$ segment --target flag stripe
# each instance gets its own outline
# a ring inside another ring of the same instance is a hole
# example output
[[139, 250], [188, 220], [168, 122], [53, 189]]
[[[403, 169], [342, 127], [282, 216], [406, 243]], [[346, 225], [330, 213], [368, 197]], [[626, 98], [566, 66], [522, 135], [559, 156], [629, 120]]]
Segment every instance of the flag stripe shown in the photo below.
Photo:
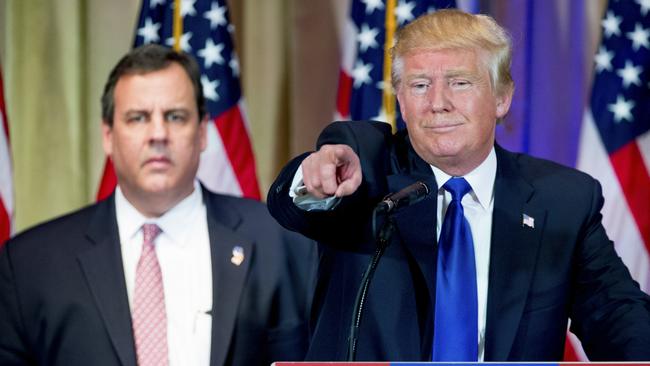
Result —
[[650, 177], [645, 167], [642, 156], [636, 141], [632, 141], [609, 156], [630, 209], [645, 243], [646, 250], [650, 252], [650, 211], [647, 206], [650, 201]]
[[637, 146], [638, 146], [645, 165], [646, 171], [650, 172], [650, 131], [642, 135], [637, 138]]
[[339, 76], [339, 82], [337, 100], [337, 110], [339, 115], [343, 118], [349, 118], [350, 112], [350, 102], [352, 89], [352, 85], [353, 79], [344, 71], [340, 69]]
[[206, 150], [202, 152], [197, 175], [199, 180], [211, 191], [237, 196], [242, 196], [243, 194], [234, 170], [232, 166], [227, 158], [227, 154], [215, 121], [213, 119], [207, 126], [207, 134], [208, 142]]
[[5, 113], [0, 113], [0, 197], [3, 201], [6, 209], [9, 213], [13, 212], [13, 191], [11, 157], [8, 130], [5, 130], [5, 126], [6, 118], [3, 117]]
[[2, 74], [0, 69], [0, 245], [12, 235], [12, 225], [14, 208], [13, 185], [13, 177], [11, 163], [11, 156], [9, 138], [9, 128], [4, 97], [4, 88]]
[[260, 199], [260, 192], [256, 177], [254, 157], [252, 147], [248, 138], [248, 134], [239, 105], [235, 105], [218, 116], [215, 121], [223, 142], [224, 147], [238, 180], [244, 197]]
[[644, 291], [650, 290], [650, 259], [638, 227], [626, 200], [619, 181], [597, 129], [590, 110], [588, 109], [585, 116], [581, 133], [580, 146], [578, 158], [578, 168], [590, 174], [602, 184], [604, 203], [602, 210], [603, 218], [603, 225], [606, 229], [609, 237], [614, 241], [617, 252], [629, 269], [632, 275]]
[[11, 221], [8, 213], [6, 209], [3, 201], [0, 196], [0, 246], [10, 237], [11, 231], [11, 224], [10, 226]]
[[4, 84], [3, 79], [2, 72], [0, 72], [0, 112], [2, 121], [2, 125], [4, 129], [4, 132], [8, 139], [9, 133], [9, 128], [7, 116], [6, 112], [6, 108], [4, 94]]
[[97, 201], [103, 200], [109, 197], [112, 193], [117, 184], [117, 179], [113, 167], [111, 159], [107, 158], [105, 162], [105, 165], [101, 180], [99, 189], [96, 196]]
[[576, 350], [568, 333], [567, 336], [565, 343], [565, 346], [563, 358], [563, 361], [571, 362], [580, 361], [577, 354]]

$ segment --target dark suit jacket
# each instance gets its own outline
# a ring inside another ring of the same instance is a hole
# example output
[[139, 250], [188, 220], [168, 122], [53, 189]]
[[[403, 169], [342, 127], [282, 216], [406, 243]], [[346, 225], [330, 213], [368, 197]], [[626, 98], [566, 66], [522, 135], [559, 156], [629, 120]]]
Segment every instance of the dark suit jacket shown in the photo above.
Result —
[[[0, 364], [81, 365], [136, 365], [131, 319], [124, 277], [113, 196], [107, 200], [38, 226], [9, 241], [0, 255]], [[276, 360], [301, 360], [307, 347], [306, 309], [310, 279], [311, 258], [315, 258], [315, 246], [309, 241], [280, 227], [269, 215], [263, 204], [254, 201], [214, 194], [204, 189], [203, 194], [206, 207], [212, 260], [213, 292], [211, 365], [267, 365]], [[234, 245], [244, 247], [245, 259], [239, 267], [230, 262]]]
[[[650, 360], [650, 301], [634, 281], [616, 253], [601, 224], [602, 195], [599, 183], [587, 175], [551, 162], [508, 152], [496, 145], [497, 165], [490, 258], [485, 351], [485, 361], [521, 360], [540, 361], [562, 359], [568, 317], [573, 333], [578, 334], [591, 360]], [[406, 131], [393, 136], [385, 123], [346, 122], [332, 124], [321, 133], [318, 145], [340, 143], [350, 145], [359, 155], [363, 171], [363, 181], [356, 193], [344, 199], [331, 211], [309, 212], [297, 208], [288, 196], [288, 189], [295, 172], [306, 155], [294, 159], [282, 172], [272, 187], [268, 199], [269, 210], [282, 225], [320, 241], [320, 268], [311, 319], [311, 343], [307, 358], [313, 360], [345, 360], [353, 304], [362, 274], [375, 247], [370, 231], [371, 211], [382, 197], [418, 180], [424, 181], [435, 193], [438, 187], [431, 169], [412, 149]], [[436, 194], [431, 194], [424, 200], [398, 212], [393, 216], [396, 226], [394, 238], [380, 262], [371, 285], [359, 332], [357, 360], [429, 360], [431, 353], [436, 275]], [[523, 213], [534, 218], [534, 227], [522, 225]]]

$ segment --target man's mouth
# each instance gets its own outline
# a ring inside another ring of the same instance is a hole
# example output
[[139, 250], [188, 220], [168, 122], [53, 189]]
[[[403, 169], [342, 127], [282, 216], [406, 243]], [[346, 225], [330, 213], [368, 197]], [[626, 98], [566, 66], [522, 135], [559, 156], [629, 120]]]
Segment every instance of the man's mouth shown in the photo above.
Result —
[[165, 156], [156, 156], [148, 159], [147, 159], [143, 165], [146, 165], [154, 167], [159, 167], [161, 168], [166, 167], [171, 164], [171, 159]]
[[461, 122], [445, 122], [441, 123], [436, 123], [428, 124], [424, 126], [425, 129], [440, 133], [442, 133], [452, 131], [457, 128], [463, 125], [463, 123]]

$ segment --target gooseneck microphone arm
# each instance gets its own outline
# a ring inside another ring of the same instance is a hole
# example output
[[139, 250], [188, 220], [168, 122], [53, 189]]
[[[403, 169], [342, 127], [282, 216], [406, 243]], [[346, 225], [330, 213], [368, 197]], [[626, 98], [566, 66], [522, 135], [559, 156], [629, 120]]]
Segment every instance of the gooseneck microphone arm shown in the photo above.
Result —
[[[348, 345], [348, 361], [355, 361], [360, 326], [364, 308], [367, 301], [367, 296], [370, 284], [378, 264], [385, 250], [390, 243], [391, 237], [394, 230], [394, 223], [390, 214], [395, 212], [399, 209], [411, 205], [420, 201], [426, 197], [429, 193], [428, 187], [423, 183], [419, 181], [393, 194], [386, 196], [374, 209], [372, 215], [372, 232], [377, 245], [375, 252], [363, 276], [360, 287], [357, 293], [354, 305]], [[386, 215], [386, 220], [378, 233], [376, 226], [377, 216], [381, 214]]]

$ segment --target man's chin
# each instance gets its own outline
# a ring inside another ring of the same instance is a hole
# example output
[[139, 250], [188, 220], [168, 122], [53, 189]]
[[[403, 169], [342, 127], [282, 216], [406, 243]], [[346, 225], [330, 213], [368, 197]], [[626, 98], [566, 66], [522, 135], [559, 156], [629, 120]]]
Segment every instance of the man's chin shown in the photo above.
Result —
[[154, 179], [150, 179], [141, 185], [141, 191], [146, 194], [154, 196], [163, 195], [170, 193], [174, 190], [173, 187], [174, 187], [173, 183], [168, 178], [156, 177]]
[[431, 164], [436, 161], [446, 161], [453, 160], [462, 156], [464, 149], [460, 146], [453, 144], [448, 143], [446, 144], [441, 144], [437, 142], [433, 142], [419, 147], [415, 146], [414, 147], [419, 156], [423, 157], [425, 160]]
[[193, 181], [190, 185], [184, 184], [181, 186], [179, 182], [168, 179], [157, 179], [149, 181], [141, 187], [144, 194], [153, 198], [161, 198], [166, 197], [174, 199], [181, 198], [181, 199], [190, 194], [193, 190]]

